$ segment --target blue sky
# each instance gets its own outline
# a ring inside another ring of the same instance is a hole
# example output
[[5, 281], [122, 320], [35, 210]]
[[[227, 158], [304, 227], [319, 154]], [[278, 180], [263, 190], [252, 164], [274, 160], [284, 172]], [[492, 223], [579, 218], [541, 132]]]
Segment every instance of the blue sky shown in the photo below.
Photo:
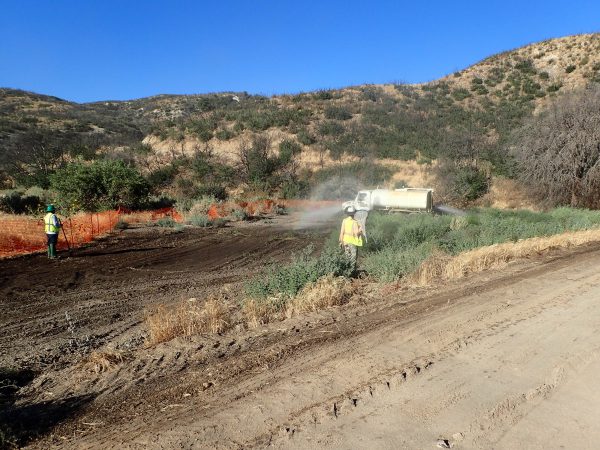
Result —
[[263, 94], [290, 93], [368, 83], [429, 81], [470, 65], [493, 54], [552, 37], [600, 31], [600, 2], [591, 0], [447, 1], [346, 1], [224, 0], [217, 1], [151, 0], [0, 0], [0, 86], [29, 90], [80, 102], [112, 99], [123, 100], [164, 93], [186, 94], [225, 91], [245, 91]]

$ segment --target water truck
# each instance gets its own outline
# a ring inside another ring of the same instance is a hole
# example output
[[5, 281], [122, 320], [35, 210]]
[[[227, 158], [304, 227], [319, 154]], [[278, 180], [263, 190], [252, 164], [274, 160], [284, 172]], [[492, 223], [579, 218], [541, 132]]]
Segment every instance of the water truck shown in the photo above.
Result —
[[359, 191], [355, 199], [342, 204], [343, 209], [352, 206], [358, 211], [364, 211], [368, 212], [373, 211], [404, 212], [404, 213], [423, 212], [431, 213], [433, 210], [433, 189], [427, 188], [403, 188], [393, 190], [385, 189], [363, 190]]

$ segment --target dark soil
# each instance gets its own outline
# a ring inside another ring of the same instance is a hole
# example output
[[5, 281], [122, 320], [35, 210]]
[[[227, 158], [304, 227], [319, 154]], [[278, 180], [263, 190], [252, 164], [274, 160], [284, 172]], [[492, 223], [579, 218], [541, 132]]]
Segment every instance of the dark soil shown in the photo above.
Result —
[[64, 251], [59, 260], [50, 261], [43, 254], [0, 260], [0, 367], [16, 365], [39, 371], [50, 365], [65, 364], [83, 347], [97, 347], [121, 335], [140, 323], [147, 308], [160, 303], [168, 303], [191, 297], [201, 297], [226, 285], [237, 286], [256, 273], [268, 262], [289, 259], [291, 253], [305, 247], [311, 242], [321, 243], [329, 231], [290, 231], [277, 225], [262, 223], [216, 229], [187, 228], [182, 231], [156, 227], [134, 228], [115, 233], [85, 248], [74, 250], [71, 256]]

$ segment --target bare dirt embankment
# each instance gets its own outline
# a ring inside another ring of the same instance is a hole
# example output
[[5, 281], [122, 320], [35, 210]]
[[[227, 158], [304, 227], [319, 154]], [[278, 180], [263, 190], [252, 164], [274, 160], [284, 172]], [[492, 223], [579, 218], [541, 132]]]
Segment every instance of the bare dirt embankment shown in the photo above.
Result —
[[[242, 279], [256, 272], [266, 258], [282, 259], [309, 240], [321, 241], [329, 231], [295, 232], [274, 225], [236, 230], [196, 230], [152, 236], [133, 230], [82, 251], [80, 255], [50, 266], [41, 256], [0, 262], [3, 284], [3, 311], [0, 341], [2, 363], [28, 361], [38, 377], [22, 389], [14, 411], [21, 423], [34, 423], [42, 438], [29, 441], [32, 447], [131, 448], [246, 448], [271, 446], [285, 448], [431, 448], [444, 439], [457, 448], [595, 448], [599, 438], [600, 398], [595, 380], [600, 364], [600, 245], [553, 253], [436, 288], [374, 287], [357, 281], [355, 298], [342, 307], [298, 317], [253, 330], [234, 329], [222, 335], [206, 335], [147, 348], [139, 341], [144, 308], [153, 303], [196, 295], [231, 282], [235, 290]], [[78, 348], [116, 343], [131, 350], [117, 366], [99, 374], [87, 371], [77, 363]], [[72, 325], [65, 322], [65, 312], [74, 317]]]

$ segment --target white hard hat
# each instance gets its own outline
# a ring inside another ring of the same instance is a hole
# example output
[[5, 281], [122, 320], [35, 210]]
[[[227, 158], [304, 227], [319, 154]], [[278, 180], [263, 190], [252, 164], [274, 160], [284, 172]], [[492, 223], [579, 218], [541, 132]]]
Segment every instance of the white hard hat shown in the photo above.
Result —
[[356, 208], [355, 210], [354, 206], [349, 206], [345, 208], [345, 213], [348, 214], [354, 214], [356, 212]]

